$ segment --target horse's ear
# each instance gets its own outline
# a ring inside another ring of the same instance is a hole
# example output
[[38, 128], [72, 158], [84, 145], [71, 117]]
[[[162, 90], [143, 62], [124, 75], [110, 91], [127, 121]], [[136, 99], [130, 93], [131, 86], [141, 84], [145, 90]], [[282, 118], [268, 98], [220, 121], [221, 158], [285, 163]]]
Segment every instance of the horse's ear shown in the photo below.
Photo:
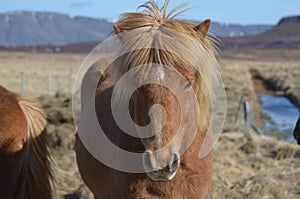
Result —
[[205, 21], [198, 25], [194, 28], [197, 32], [201, 33], [204, 39], [206, 37], [210, 27], [210, 23], [211, 23], [210, 19], [206, 19]]
[[118, 34], [122, 32], [123, 31], [117, 24], [113, 24], [113, 29], [114, 27], [115, 34]]

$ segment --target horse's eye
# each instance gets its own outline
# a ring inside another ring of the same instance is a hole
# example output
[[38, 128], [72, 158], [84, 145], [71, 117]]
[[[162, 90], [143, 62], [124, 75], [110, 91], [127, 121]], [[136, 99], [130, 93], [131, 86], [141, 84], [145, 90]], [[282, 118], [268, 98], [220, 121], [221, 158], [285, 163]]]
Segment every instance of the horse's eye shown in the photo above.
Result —
[[191, 88], [192, 84], [192, 81], [190, 81], [185, 85], [184, 90], [187, 91]]

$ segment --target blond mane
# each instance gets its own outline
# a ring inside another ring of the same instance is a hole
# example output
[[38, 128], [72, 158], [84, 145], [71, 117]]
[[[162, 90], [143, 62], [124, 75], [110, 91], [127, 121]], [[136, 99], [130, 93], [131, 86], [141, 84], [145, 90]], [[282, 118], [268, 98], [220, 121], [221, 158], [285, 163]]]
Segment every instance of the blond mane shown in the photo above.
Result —
[[29, 138], [33, 139], [37, 136], [39, 136], [41, 132], [45, 129], [47, 123], [45, 114], [42, 109], [37, 102], [33, 99], [29, 97], [27, 97], [19, 96], [18, 101], [19, 105], [22, 110], [25, 117], [28, 125], [27, 124], [28, 131], [27, 136], [28, 140]]
[[[152, 0], [139, 7], [146, 9], [141, 12], [132, 12], [122, 14], [120, 19], [116, 22], [115, 29], [119, 37], [122, 44], [119, 54], [124, 56], [118, 59], [117, 64], [120, 68], [120, 73], [123, 74], [129, 70], [138, 66], [151, 63], [162, 64], [168, 66], [178, 66], [189, 71], [193, 69], [199, 71], [200, 75], [195, 92], [197, 96], [201, 116], [199, 118], [201, 129], [207, 128], [209, 114], [214, 98], [212, 91], [213, 87], [213, 82], [218, 80], [216, 73], [219, 69], [219, 65], [216, 58], [217, 50], [214, 44], [215, 39], [212, 35], [204, 36], [195, 29], [196, 24], [189, 22], [175, 19], [178, 15], [187, 10], [185, 9], [186, 4], [179, 5], [167, 14], [167, 8], [170, 0], [166, 0], [162, 8], [159, 8]], [[120, 89], [119, 94], [118, 99], [122, 99], [125, 91]], [[146, 77], [149, 71], [143, 71]]]
[[18, 102], [27, 122], [27, 129], [26, 142], [23, 149], [23, 153], [21, 163], [19, 166], [19, 174], [18, 176], [15, 194], [15, 198], [26, 199], [36, 199], [40, 198], [47, 199], [51, 199], [51, 183], [52, 175], [50, 162], [49, 155], [49, 151], [47, 146], [46, 135], [45, 130], [47, 122], [45, 115], [42, 109], [39, 104], [33, 98], [25, 97], [18, 95]]

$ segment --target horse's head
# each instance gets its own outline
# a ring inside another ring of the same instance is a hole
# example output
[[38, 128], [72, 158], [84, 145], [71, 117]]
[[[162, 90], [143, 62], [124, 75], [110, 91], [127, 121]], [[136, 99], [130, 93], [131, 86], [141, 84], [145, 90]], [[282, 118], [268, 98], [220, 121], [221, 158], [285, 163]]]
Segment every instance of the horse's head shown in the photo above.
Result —
[[[193, 135], [191, 131], [195, 131], [197, 124], [197, 108], [192, 90], [196, 86], [197, 72], [195, 71], [178, 70], [165, 67], [161, 65], [153, 65], [149, 70], [146, 79], [152, 79], [159, 80], [160, 84], [153, 83], [143, 85], [137, 89], [131, 99], [130, 105], [131, 115], [135, 123], [141, 126], [145, 126], [149, 125], [152, 135], [141, 140], [145, 148], [143, 162], [145, 167], [152, 172], [147, 173], [150, 179], [158, 181], [166, 181], [170, 180], [175, 176], [180, 164], [180, 152], [190, 143], [186, 143], [188, 139], [184, 139], [184, 136]], [[137, 75], [137, 80], [143, 79], [144, 75]], [[145, 132], [138, 132], [142, 138]]]
[[[127, 80], [136, 85], [136, 89], [130, 99], [129, 108], [131, 117], [136, 124], [143, 127], [147, 126], [150, 130], [151, 136], [145, 136], [145, 133], [139, 129], [137, 133], [141, 136], [141, 141], [145, 148], [143, 158], [143, 162], [149, 178], [155, 181], [169, 181], [173, 179], [181, 164], [180, 156], [189, 146], [192, 143], [194, 136], [200, 136], [204, 138], [209, 121], [209, 112], [211, 107], [209, 90], [211, 75], [215, 69], [215, 58], [213, 48], [207, 35], [210, 24], [209, 19], [198, 25], [187, 22], [174, 20], [171, 18], [166, 17], [165, 10], [161, 12], [151, 1], [150, 3], [144, 6], [152, 12], [153, 16], [146, 13], [127, 13], [114, 25], [115, 33], [120, 35], [120, 39], [126, 52], [120, 60], [120, 64], [125, 72], [133, 70], [134, 77]], [[131, 30], [137, 30], [134, 34], [130, 34]], [[203, 135], [196, 134], [203, 131]], [[178, 49], [183, 51], [178, 53]], [[143, 66], [141, 70], [139, 66]]]

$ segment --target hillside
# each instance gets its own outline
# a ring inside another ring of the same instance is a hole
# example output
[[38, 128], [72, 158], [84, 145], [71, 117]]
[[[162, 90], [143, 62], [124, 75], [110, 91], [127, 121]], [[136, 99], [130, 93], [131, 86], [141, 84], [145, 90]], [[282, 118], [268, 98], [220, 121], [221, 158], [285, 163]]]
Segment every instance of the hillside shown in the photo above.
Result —
[[300, 16], [292, 16], [290, 17], [286, 17], [280, 20], [278, 24], [267, 31], [263, 33], [257, 35], [245, 37], [241, 37], [227, 38], [223, 39], [224, 45], [225, 43], [225, 48], [248, 48], [275, 49], [281, 48], [286, 49], [300, 49]]
[[113, 25], [105, 19], [96, 19], [84, 17], [71, 17], [68, 15], [55, 13], [41, 12], [23, 12], [11, 12], [0, 14], [0, 45], [19, 46], [51, 44], [59, 45], [89, 41], [100, 41], [105, 39], [111, 31]]
[[245, 25], [233, 24], [229, 24], [219, 23], [213, 22], [211, 25], [211, 29], [212, 33], [216, 34], [216, 36], [221, 37], [228, 37], [247, 36], [254, 35], [262, 33], [268, 30], [273, 26], [269, 25]]
[[[18, 46], [41, 45], [62, 45], [76, 43], [96, 41], [101, 41], [105, 39], [112, 30], [112, 23], [105, 19], [100, 19], [84, 17], [74, 17], [64, 14], [44, 12], [33, 12], [24, 11], [20, 12], [8, 12], [0, 14], [0, 46]], [[214, 22], [212, 25], [212, 30], [217, 36], [227, 37], [249, 35], [257, 34], [267, 30], [271, 27], [267, 25], [253, 25], [249, 26], [245, 25], [229, 24], [223, 24]]]

